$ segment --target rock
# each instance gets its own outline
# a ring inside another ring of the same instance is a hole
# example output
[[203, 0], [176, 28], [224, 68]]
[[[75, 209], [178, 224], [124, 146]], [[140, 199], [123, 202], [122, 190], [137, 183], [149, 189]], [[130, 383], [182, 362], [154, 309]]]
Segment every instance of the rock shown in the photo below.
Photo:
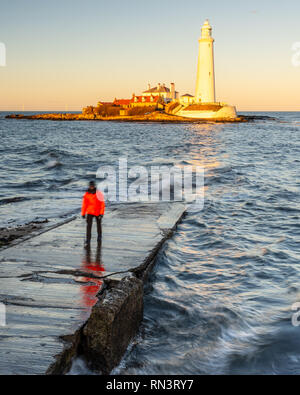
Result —
[[221, 123], [248, 122], [247, 117], [241, 117], [234, 119], [205, 119], [189, 118], [181, 116], [179, 111], [183, 106], [179, 106], [169, 113], [157, 111], [147, 115], [127, 116], [126, 115], [110, 116], [105, 117], [93, 114], [48, 114], [26, 115], [7, 115], [6, 118], [11, 119], [41, 120], [62, 121], [95, 121], [134, 122], [168, 123], [184, 124], [189, 123], [198, 123], [217, 122]]
[[119, 364], [130, 342], [136, 334], [143, 319], [143, 282], [133, 276], [129, 276], [120, 281], [116, 286], [105, 291], [103, 296], [93, 308], [91, 315], [86, 325], [83, 330], [83, 337], [82, 341], [83, 347], [83, 353], [87, 358], [92, 369], [100, 371], [104, 374], [110, 374], [113, 368]]

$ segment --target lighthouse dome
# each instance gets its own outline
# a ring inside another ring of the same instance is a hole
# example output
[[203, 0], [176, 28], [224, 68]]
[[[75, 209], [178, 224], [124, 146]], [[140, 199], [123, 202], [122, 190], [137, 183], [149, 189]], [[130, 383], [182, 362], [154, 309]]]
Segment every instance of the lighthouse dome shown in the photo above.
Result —
[[208, 19], [207, 18], [202, 28], [202, 39], [209, 38], [213, 37], [212, 36], [212, 28]]

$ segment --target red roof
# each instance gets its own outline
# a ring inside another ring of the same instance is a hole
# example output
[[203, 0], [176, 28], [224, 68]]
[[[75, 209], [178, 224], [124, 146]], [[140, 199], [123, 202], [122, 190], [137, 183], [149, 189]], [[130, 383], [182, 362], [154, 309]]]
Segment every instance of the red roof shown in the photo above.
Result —
[[131, 99], [131, 103], [157, 103], [160, 97], [161, 96], [154, 96], [150, 95], [152, 96], [135, 96]]
[[115, 102], [114, 100], [113, 104], [118, 106], [129, 105], [131, 103], [131, 99], [115, 99]]
[[135, 103], [156, 103], [159, 101], [160, 97], [161, 96], [154, 96], [150, 95], [152, 96], [133, 96], [132, 99], [119, 99], [121, 100], [115, 99], [115, 100], [113, 104], [118, 106], [122, 106], [129, 105]]

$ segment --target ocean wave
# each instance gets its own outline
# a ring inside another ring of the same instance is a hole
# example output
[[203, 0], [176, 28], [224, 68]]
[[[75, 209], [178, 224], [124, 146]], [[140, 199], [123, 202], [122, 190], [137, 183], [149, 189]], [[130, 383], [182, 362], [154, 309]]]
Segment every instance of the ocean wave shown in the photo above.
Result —
[[45, 168], [46, 166], [46, 170], [47, 169], [59, 168], [63, 166], [63, 164], [58, 160], [52, 160], [47, 162]]

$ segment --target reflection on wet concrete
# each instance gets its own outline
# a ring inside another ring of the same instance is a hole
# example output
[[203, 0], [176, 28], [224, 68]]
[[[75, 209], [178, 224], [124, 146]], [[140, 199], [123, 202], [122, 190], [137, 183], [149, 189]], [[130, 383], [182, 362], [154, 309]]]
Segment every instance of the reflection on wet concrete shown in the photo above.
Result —
[[[82, 271], [95, 275], [100, 277], [104, 275], [105, 269], [102, 263], [102, 242], [98, 243], [95, 254], [93, 259], [92, 249], [90, 247], [86, 250], [82, 260]], [[93, 307], [96, 303], [98, 299], [96, 297], [102, 286], [103, 282], [100, 278], [98, 281], [98, 279], [86, 277], [81, 277], [80, 281], [87, 284], [81, 286], [80, 290], [82, 297], [82, 307], [89, 309]]]

